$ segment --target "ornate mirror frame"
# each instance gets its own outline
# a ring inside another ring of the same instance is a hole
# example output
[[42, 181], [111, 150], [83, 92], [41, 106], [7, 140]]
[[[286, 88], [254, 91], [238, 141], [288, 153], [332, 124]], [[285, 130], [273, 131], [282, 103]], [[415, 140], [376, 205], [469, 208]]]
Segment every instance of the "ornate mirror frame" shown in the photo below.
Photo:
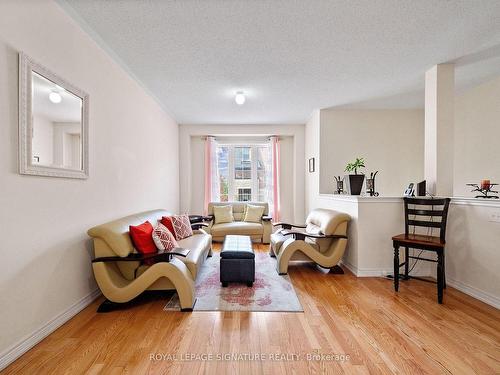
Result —
[[[22, 52], [19, 55], [19, 148], [19, 174], [53, 177], [85, 179], [89, 177], [89, 133], [88, 128], [89, 106], [89, 95], [52, 72]], [[33, 92], [32, 81], [32, 76], [33, 72], [37, 73], [42, 76], [60, 86], [69, 92], [82, 99], [81, 127], [82, 131], [82, 170], [60, 167], [55, 167], [32, 164], [32, 156], [33, 112], [32, 99]]]

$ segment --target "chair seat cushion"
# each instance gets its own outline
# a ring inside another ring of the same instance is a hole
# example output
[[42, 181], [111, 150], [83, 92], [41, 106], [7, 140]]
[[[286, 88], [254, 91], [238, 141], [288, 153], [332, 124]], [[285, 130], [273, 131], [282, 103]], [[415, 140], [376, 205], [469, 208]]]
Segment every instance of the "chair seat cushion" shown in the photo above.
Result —
[[214, 237], [218, 237], [228, 235], [262, 235], [263, 231], [263, 226], [259, 223], [244, 222], [238, 221], [233, 221], [235, 222], [228, 223], [214, 224], [211, 228], [210, 232]]
[[211, 246], [212, 236], [208, 235], [204, 233], [196, 233], [191, 236], [178, 241], [179, 247], [190, 250], [189, 254], [185, 258], [180, 256], [177, 258], [184, 262], [190, 271], [193, 276], [193, 279], [196, 279], [198, 269], [198, 265], [202, 263], [207, 255], [209, 250]]

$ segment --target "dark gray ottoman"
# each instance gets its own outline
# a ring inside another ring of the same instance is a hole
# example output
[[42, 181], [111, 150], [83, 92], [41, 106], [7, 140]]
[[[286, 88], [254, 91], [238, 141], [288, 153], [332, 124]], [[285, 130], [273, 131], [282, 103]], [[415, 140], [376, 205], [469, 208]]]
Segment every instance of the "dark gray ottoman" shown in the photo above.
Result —
[[245, 283], [251, 288], [255, 279], [255, 255], [252, 248], [252, 243], [249, 236], [229, 235], [225, 237], [223, 246], [220, 255], [220, 280], [223, 287], [227, 287], [229, 282], [236, 282]]

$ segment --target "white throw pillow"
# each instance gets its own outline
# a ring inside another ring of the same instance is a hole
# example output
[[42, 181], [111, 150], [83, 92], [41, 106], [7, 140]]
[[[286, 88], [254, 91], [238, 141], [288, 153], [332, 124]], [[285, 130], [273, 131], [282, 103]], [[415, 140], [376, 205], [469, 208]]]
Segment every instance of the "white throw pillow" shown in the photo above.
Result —
[[260, 223], [265, 210], [265, 206], [259, 206], [247, 204], [246, 207], [245, 211], [244, 220], [246, 222], [255, 222]]
[[152, 236], [154, 242], [157, 248], [157, 249], [165, 251], [170, 251], [174, 248], [179, 247], [179, 246], [174, 236], [164, 225], [159, 222], [153, 231]]
[[214, 216], [215, 220], [215, 224], [224, 223], [229, 223], [234, 221], [233, 213], [232, 209], [232, 205], [225, 205], [223, 206], [213, 206]]

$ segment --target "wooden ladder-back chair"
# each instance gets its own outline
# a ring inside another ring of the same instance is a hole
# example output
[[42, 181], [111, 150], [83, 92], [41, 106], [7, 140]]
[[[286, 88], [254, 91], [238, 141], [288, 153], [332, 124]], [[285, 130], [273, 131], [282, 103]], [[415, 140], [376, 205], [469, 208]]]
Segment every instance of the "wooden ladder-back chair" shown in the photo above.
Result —
[[[405, 233], [398, 235], [392, 237], [394, 250], [394, 287], [397, 292], [399, 288], [399, 268], [404, 265], [404, 279], [409, 279], [409, 259], [414, 259], [428, 261], [437, 263], [437, 281], [438, 303], [442, 304], [443, 298], [443, 291], [446, 287], [445, 270], [445, 242], [447, 218], [450, 198], [414, 198], [404, 197], [405, 221]], [[424, 251], [434, 251], [437, 255], [437, 260], [412, 256], [408, 253], [410, 248], [417, 249]], [[400, 264], [399, 255], [399, 247], [405, 247], [405, 262]], [[427, 234], [422, 234], [415, 233], [417, 227], [427, 228]], [[439, 236], [434, 236], [432, 232], [435, 229], [439, 229]], [[421, 279], [425, 281], [430, 280]]]

